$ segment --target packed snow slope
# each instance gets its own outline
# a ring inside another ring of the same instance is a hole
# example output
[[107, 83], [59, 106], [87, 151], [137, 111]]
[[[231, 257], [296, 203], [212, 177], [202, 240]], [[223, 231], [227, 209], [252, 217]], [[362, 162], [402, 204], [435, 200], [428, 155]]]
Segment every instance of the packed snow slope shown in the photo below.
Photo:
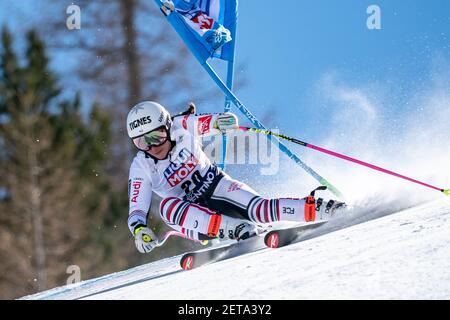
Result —
[[302, 241], [280, 249], [264, 249], [212, 264], [190, 271], [183, 271], [179, 266], [179, 257], [173, 257], [114, 274], [68, 286], [58, 288], [23, 298], [28, 299], [215, 299], [442, 299], [450, 299], [450, 199], [443, 198], [422, 205], [349, 226], [344, 225], [351, 217], [330, 222], [304, 236]]

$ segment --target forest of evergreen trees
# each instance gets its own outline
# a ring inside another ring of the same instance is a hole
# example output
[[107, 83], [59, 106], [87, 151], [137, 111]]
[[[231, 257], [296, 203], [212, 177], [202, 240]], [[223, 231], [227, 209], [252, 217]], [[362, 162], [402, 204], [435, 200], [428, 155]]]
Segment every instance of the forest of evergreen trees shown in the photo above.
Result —
[[[195, 245], [183, 239], [171, 239], [166, 246], [154, 250], [151, 255], [142, 255], [136, 251], [126, 223], [128, 210], [127, 187], [129, 164], [134, 151], [126, 135], [125, 118], [130, 106], [144, 99], [159, 100], [172, 106], [170, 111], [177, 112], [186, 107], [188, 101], [198, 98], [205, 100], [214, 95], [197, 87], [200, 77], [191, 77], [186, 71], [187, 52], [176, 39], [158, 35], [159, 13], [150, 9], [148, 2], [138, 0], [92, 1], [78, 1], [83, 13], [82, 30], [70, 31], [65, 27], [65, 4], [59, 1], [47, 0], [48, 10], [42, 11], [44, 24], [28, 29], [11, 30], [5, 25], [1, 26], [0, 71], [0, 299], [11, 299], [66, 284], [71, 266], [79, 266], [82, 280], [121, 270], [182, 252]], [[153, 218], [160, 199], [154, 196], [149, 223], [159, 235], [168, 228], [158, 219]], [[52, 68], [52, 60], [56, 57], [67, 59], [62, 65], [71, 65], [73, 70], [62, 75], [58, 68]], [[152, 22], [153, 29], [137, 22], [142, 16]], [[177, 53], [160, 55], [160, 51]], [[176, 88], [173, 95], [167, 93]]]

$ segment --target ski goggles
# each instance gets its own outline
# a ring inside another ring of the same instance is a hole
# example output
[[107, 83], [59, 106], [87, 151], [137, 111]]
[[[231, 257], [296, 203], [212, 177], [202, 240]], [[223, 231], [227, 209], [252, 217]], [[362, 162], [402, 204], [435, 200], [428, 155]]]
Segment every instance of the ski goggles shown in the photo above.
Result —
[[135, 146], [139, 149], [143, 151], [149, 151], [152, 147], [156, 147], [160, 146], [165, 143], [168, 139], [168, 133], [166, 128], [162, 127], [159, 128], [140, 136], [132, 139]]

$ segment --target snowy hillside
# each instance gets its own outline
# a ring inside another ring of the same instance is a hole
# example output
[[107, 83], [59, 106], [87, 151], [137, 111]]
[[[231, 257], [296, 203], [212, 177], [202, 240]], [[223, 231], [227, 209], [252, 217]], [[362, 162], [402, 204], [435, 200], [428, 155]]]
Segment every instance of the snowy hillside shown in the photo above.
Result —
[[307, 240], [279, 249], [265, 249], [205, 266], [191, 271], [182, 271], [179, 265], [179, 257], [170, 258], [107, 276], [82, 282], [77, 285], [58, 288], [23, 298], [28, 299], [242, 299], [450, 299], [450, 199], [446, 198], [324, 234], [325, 227], [331, 230], [333, 221], [312, 232]]

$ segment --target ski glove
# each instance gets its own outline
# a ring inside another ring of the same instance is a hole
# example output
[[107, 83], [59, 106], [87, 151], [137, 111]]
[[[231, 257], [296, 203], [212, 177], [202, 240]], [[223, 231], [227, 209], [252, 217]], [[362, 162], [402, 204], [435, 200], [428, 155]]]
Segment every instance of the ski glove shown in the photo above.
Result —
[[232, 113], [226, 112], [227, 113], [223, 113], [219, 114], [214, 124], [214, 128], [224, 132], [228, 130], [238, 129], [238, 120], [236, 116]]
[[157, 242], [157, 238], [153, 232], [152, 230], [145, 226], [139, 226], [134, 230], [135, 244], [138, 251], [142, 253], [147, 253], [151, 251], [155, 247], [156, 247]]

